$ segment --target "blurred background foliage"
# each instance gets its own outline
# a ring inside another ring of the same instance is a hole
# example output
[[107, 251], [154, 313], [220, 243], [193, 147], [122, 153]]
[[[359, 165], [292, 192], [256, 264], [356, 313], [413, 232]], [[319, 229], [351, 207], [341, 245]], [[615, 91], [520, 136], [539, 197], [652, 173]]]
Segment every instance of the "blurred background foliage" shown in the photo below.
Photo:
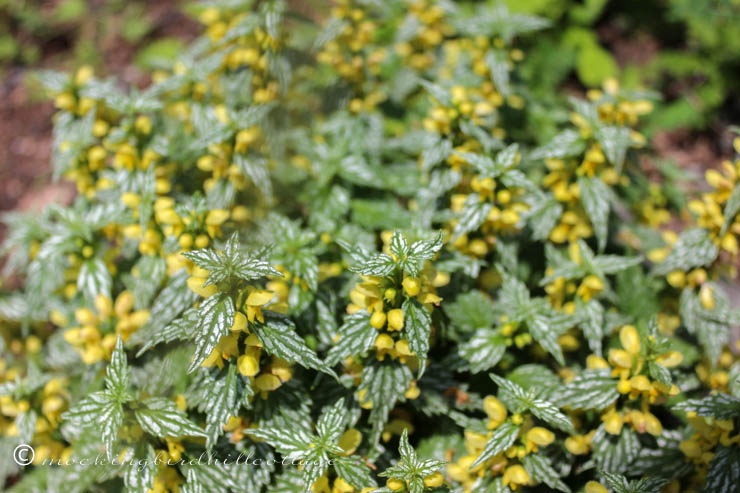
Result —
[[[90, 65], [97, 74], [117, 77], [126, 83], [140, 87], [149, 83], [151, 70], [168, 67], [186, 44], [199, 33], [198, 22], [185, 11], [189, 1], [175, 0], [0, 0], [0, 132], [0, 211], [19, 209], [35, 209], [50, 201], [68, 202], [74, 194], [65, 183], [51, 184], [50, 159], [53, 106], [32, 74], [39, 69], [74, 70], [83, 65]], [[0, 226], [0, 239], [5, 231]]]
[[149, 2], [141, 0], [0, 0], [0, 70], [6, 71], [12, 67], [31, 66], [51, 61], [66, 65], [75, 66], [87, 64], [102, 68], [106, 60], [105, 50], [134, 49], [136, 53], [134, 61], [142, 69], [158, 68], [163, 62], [174, 57], [184, 43], [177, 37], [156, 36], [161, 23], [168, 20], [160, 15], [163, 7], [181, 7], [183, 2], [175, 1]]
[[598, 87], [606, 77], [618, 77], [626, 88], [649, 87], [661, 92], [662, 102], [647, 122], [647, 133], [682, 128], [700, 129], [740, 120], [740, 101], [737, 90], [740, 74], [740, 0], [505, 0], [512, 11], [542, 15], [551, 20], [553, 26], [535, 39], [527, 52], [530, 56], [525, 65], [530, 87], [541, 97], [559, 97], [563, 86], [581, 85], [585, 88]]
[[[729, 126], [740, 121], [740, 0], [501, 0], [513, 11], [546, 17], [552, 26], [522, 42], [526, 57], [517, 70], [522, 84], [538, 104], [528, 109], [535, 128], [511, 129], [512, 135], [533, 136], [543, 143], [555, 134], [557, 126], [568, 119], [561, 100], [597, 87], [608, 77], [615, 77], [628, 89], [650, 88], [656, 92], [656, 107], [642, 130], [653, 139], [661, 169], [675, 164], [698, 171], [731, 154]], [[28, 75], [38, 68], [72, 69], [91, 64], [97, 74], [113, 75], [132, 85], [147, 85], [151, 71], [171, 66], [183, 46], [199, 31], [196, 19], [202, 2], [179, 0], [0, 0], [0, 96], [4, 104], [0, 109], [0, 183], [0, 210], [14, 209], [24, 202], [21, 191], [49, 181], [50, 117], [52, 109]], [[328, 0], [290, 0], [291, 8], [320, 22], [332, 3]], [[17, 162], [25, 163], [19, 174]]]
[[[737, 86], [740, 75], [740, 0], [503, 0], [512, 11], [545, 16], [553, 26], [535, 38], [527, 51], [529, 57], [523, 70], [532, 91], [548, 98], [561, 97], [563, 87], [574, 90], [596, 87], [607, 77], [618, 77], [626, 88], [649, 87], [661, 91], [663, 102], [647, 123], [648, 133], [687, 127], [700, 130], [721, 121], [740, 120], [740, 100], [730, 89]], [[94, 65], [97, 69], [106, 68], [107, 50], [135, 50], [131, 60], [139, 69], [148, 70], [167, 67], [183, 45], [183, 33], [176, 30], [172, 36], [161, 32], [157, 23], [177, 23], [172, 17], [157, 18], [155, 11], [166, 5], [192, 12], [192, 2], [173, 0], [151, 2], [137, 0], [0, 0], [0, 76], [12, 67], [53, 63], [65, 66]], [[330, 0], [301, 0], [302, 7], [324, 12]]]

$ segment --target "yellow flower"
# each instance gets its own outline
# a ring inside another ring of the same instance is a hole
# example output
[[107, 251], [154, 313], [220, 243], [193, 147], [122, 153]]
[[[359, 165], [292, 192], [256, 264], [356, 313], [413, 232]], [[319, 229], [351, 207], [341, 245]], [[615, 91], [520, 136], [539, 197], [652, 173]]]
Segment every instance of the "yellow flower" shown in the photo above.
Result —
[[610, 491], [606, 487], [595, 481], [589, 481], [585, 486], [585, 493], [607, 493]]
[[397, 309], [393, 309], [388, 312], [388, 322], [389, 330], [393, 330], [398, 331], [402, 330], [404, 325], [404, 313], [402, 309], [398, 308]]
[[486, 396], [483, 402], [484, 410], [489, 419], [487, 427], [489, 429], [494, 429], [501, 425], [506, 420], [508, 412], [505, 406], [495, 396]]
[[575, 455], [582, 455], [587, 454], [590, 450], [590, 440], [587, 436], [583, 435], [577, 435], [568, 437], [565, 441], [564, 444], [567, 450], [571, 453]]
[[235, 314], [234, 320], [230, 329], [232, 332], [236, 332], [245, 331], [247, 326], [247, 319], [242, 312], [237, 311]]
[[362, 434], [358, 429], [350, 428], [342, 434], [338, 441], [339, 447], [343, 450], [343, 454], [348, 456], [353, 454], [361, 442], [362, 440]]
[[530, 477], [526, 470], [523, 466], [518, 464], [507, 467], [503, 475], [502, 481], [504, 485], [509, 487], [513, 490], [517, 490], [521, 486], [529, 484], [530, 480]]
[[442, 474], [438, 472], [436, 472], [424, 478], [424, 485], [429, 488], [440, 487], [444, 482], [444, 478]]
[[390, 490], [395, 491], [400, 491], [405, 488], [405, 484], [402, 480], [393, 478], [389, 478], [386, 483], [386, 485]]
[[589, 301], [592, 297], [600, 293], [604, 289], [604, 285], [602, 281], [596, 275], [590, 275], [585, 278], [581, 282], [577, 290], [577, 294], [585, 301]]
[[614, 410], [611, 410], [602, 416], [602, 421], [604, 422], [605, 430], [609, 433], [613, 435], [620, 435], [623, 424], [623, 420], [619, 413]]
[[249, 295], [246, 301], [247, 311], [247, 317], [250, 322], [257, 320], [264, 323], [264, 320], [261, 309], [265, 305], [270, 301], [271, 301], [274, 296], [272, 292], [265, 290], [254, 290]]
[[413, 278], [406, 277], [402, 283], [405, 293], [410, 296], [415, 296], [419, 294], [420, 290], [420, 285], [419, 281]]
[[525, 434], [525, 448], [527, 453], [537, 451], [539, 447], [545, 447], [551, 444], [555, 437], [552, 432], [542, 427], [533, 427]]

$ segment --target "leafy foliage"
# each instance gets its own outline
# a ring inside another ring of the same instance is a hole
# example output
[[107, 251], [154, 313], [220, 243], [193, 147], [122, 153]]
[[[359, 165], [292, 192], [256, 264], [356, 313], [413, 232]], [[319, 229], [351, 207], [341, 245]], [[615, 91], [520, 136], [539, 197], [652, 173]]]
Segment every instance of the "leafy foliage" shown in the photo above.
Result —
[[[57, 107], [53, 160], [56, 175], [74, 181], [79, 195], [70, 207], [53, 206], [37, 216], [13, 215], [4, 251], [10, 252], [7, 270], [23, 284], [0, 295], [0, 433], [0, 449], [10, 454], [20, 442], [35, 446], [38, 461], [19, 474], [13, 464], [0, 470], [14, 491], [58, 490], [62, 482], [85, 490], [379, 492], [576, 491], [641, 491], [730, 488], [737, 480], [739, 363], [729, 343], [740, 317], [723, 291], [740, 253], [736, 164], [707, 174], [708, 189], [687, 201], [692, 223], [681, 233], [667, 227], [683, 201], [663, 196], [674, 183], [654, 184], [643, 174], [642, 157], [651, 157], [639, 121], [651, 108], [649, 94], [623, 89], [614, 79], [570, 102], [543, 95], [531, 81], [520, 49], [551, 24], [541, 16], [512, 12], [501, 2], [338, 2], [321, 22], [293, 12], [294, 2], [208, 2], [192, 7], [206, 29], [148, 88], [127, 88], [82, 69], [74, 74], [45, 74]], [[122, 467], [48, 467], [40, 461], [95, 457], [103, 452]], [[586, 50], [578, 72], [605, 54], [586, 33], [565, 34]], [[588, 1], [572, 15], [587, 16], [602, 4]]]

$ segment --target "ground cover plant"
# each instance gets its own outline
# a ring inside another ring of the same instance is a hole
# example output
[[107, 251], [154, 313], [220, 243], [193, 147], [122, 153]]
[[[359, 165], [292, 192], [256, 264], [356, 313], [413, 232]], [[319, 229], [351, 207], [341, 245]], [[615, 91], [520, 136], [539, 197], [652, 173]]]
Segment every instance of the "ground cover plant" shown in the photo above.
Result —
[[[223, 0], [199, 5], [205, 32], [145, 89], [124, 87], [83, 67], [71, 74], [47, 72], [40, 74], [56, 105], [53, 163], [56, 176], [75, 182], [79, 196], [71, 206], [50, 206], [42, 215], [8, 215], [6, 274], [24, 282], [1, 296], [0, 416], [2, 475], [12, 491], [71, 491], [468, 492], [543, 491], [630, 492], [737, 491], [740, 486], [740, 371], [732, 329], [740, 320], [724, 289], [735, 282], [740, 230], [740, 160], [724, 162], [706, 173], [706, 191], [684, 197], [669, 176], [647, 176], [641, 164], [651, 151], [639, 123], [653, 108], [653, 92], [625, 90], [613, 79], [546, 112], [519, 70], [528, 55], [518, 44], [549, 28], [546, 18], [513, 13], [497, 2], [337, 1], [320, 23], [280, 1]], [[19, 444], [33, 447], [33, 458], [17, 453]], [[691, 213], [674, 220], [685, 204]]]

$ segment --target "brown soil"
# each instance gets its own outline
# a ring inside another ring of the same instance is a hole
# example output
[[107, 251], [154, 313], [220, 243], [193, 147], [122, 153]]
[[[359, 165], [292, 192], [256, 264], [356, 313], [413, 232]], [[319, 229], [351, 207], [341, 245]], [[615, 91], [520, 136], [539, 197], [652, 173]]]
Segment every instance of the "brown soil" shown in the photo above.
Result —
[[[0, 78], [0, 183], [0, 213], [11, 210], [37, 210], [51, 202], [69, 203], [74, 197], [74, 189], [68, 182], [52, 183], [50, 160], [53, 107], [49, 101], [38, 101], [38, 97], [25, 82], [31, 67], [4, 67]], [[132, 63], [138, 47], [126, 42], [120, 35], [119, 29], [115, 27], [104, 34], [99, 46], [99, 51], [103, 57], [102, 70], [105, 74], [114, 76], [126, 83], [142, 87], [150, 81], [147, 75]], [[186, 41], [195, 37], [199, 31], [197, 24], [191, 19], [182, 14], [177, 0], [161, 0], [150, 4], [147, 14], [154, 22], [154, 30], [148, 36], [148, 40], [164, 37], [178, 37]], [[42, 46], [42, 60], [31, 69], [49, 68], [67, 70], [74, 70], [74, 63], [66, 52], [72, 41], [59, 36]], [[0, 242], [4, 236], [4, 228], [0, 224]], [[74, 36], [72, 31], [67, 35]]]

